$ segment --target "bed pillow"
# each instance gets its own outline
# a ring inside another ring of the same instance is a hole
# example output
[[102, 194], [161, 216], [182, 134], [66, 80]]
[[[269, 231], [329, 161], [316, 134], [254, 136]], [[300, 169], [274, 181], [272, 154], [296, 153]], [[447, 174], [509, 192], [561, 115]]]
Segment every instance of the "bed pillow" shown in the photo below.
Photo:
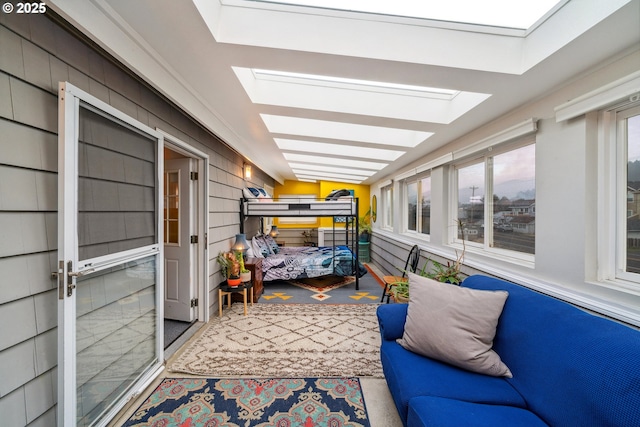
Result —
[[256, 189], [260, 192], [260, 201], [272, 201], [272, 197], [269, 193], [268, 194], [264, 188], [258, 188], [260, 189]]
[[269, 247], [262, 236], [254, 236], [252, 239], [252, 245], [254, 249], [254, 254], [259, 257], [264, 258], [271, 254]]
[[408, 273], [410, 291], [408, 312], [403, 337], [398, 339], [398, 343], [408, 350], [470, 371], [495, 376], [512, 377], [512, 373], [492, 348], [498, 322], [508, 295], [507, 291], [493, 291], [477, 290], [435, 281], [412, 273]]
[[264, 258], [264, 257], [257, 242], [255, 237], [253, 237], [250, 242], [250, 244], [254, 257], [259, 258]]
[[277, 254], [279, 251], [279, 247], [276, 241], [269, 235], [265, 235], [264, 238], [265, 243], [269, 246], [270, 251], [274, 254]]
[[258, 201], [261, 196], [259, 189], [251, 187], [247, 187], [243, 188], [243, 197], [249, 201]]

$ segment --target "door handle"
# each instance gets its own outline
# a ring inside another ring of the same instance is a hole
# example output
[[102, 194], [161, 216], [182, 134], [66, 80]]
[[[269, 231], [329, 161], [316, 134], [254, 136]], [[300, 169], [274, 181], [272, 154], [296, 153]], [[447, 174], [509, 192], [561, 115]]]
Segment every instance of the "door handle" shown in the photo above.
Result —
[[68, 261], [67, 266], [67, 295], [68, 297], [72, 296], [73, 290], [77, 287], [73, 282], [73, 278], [77, 278], [91, 273], [95, 271], [94, 267], [83, 270], [74, 272], [72, 266], [72, 261]]
[[69, 271], [68, 274], [69, 278], [77, 277], [81, 277], [85, 275], [89, 274], [95, 271], [95, 269], [94, 268], [90, 268], [88, 269], [76, 272]]

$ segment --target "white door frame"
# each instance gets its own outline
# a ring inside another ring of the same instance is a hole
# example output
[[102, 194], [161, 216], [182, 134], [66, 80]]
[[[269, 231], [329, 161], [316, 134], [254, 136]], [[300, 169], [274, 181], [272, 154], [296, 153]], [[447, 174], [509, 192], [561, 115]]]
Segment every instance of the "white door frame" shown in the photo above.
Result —
[[199, 208], [193, 225], [194, 234], [198, 236], [198, 243], [194, 259], [196, 263], [196, 293], [199, 300], [197, 310], [197, 321], [207, 322], [209, 318], [209, 294], [208, 289], [209, 267], [208, 251], [209, 207], [208, 187], [209, 177], [209, 156], [204, 152], [168, 133], [159, 128], [155, 128], [164, 138], [165, 147], [195, 160], [194, 170], [198, 173], [197, 190], [194, 195], [197, 202], [193, 204]]

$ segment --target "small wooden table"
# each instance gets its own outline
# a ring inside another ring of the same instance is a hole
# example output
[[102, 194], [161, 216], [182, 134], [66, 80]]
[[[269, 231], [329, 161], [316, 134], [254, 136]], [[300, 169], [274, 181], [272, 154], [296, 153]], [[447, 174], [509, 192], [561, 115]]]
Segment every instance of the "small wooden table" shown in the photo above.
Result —
[[244, 311], [244, 315], [247, 316], [247, 290], [250, 290], [250, 297], [251, 305], [253, 305], [253, 285], [252, 281], [244, 282], [237, 286], [233, 287], [227, 285], [225, 281], [220, 284], [218, 289], [219, 303], [219, 317], [222, 317], [223, 299], [227, 295], [227, 301], [228, 307], [231, 307], [232, 300], [231, 299], [231, 295], [234, 293], [242, 293], [243, 297]]

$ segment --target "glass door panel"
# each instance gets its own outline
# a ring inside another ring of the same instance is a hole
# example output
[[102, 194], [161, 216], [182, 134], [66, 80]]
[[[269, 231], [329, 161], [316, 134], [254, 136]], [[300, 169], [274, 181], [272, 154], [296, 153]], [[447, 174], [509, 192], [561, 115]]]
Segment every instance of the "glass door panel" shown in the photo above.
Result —
[[157, 230], [156, 192], [157, 158], [156, 142], [148, 137], [87, 109], [81, 107], [79, 117], [78, 183], [79, 187], [78, 202], [78, 217], [79, 259], [84, 260], [158, 243]]
[[155, 293], [156, 263], [154, 255], [84, 276], [77, 281], [76, 309], [77, 313], [76, 325], [78, 416], [78, 426], [88, 426], [97, 419], [148, 369], [156, 362], [156, 308]]

